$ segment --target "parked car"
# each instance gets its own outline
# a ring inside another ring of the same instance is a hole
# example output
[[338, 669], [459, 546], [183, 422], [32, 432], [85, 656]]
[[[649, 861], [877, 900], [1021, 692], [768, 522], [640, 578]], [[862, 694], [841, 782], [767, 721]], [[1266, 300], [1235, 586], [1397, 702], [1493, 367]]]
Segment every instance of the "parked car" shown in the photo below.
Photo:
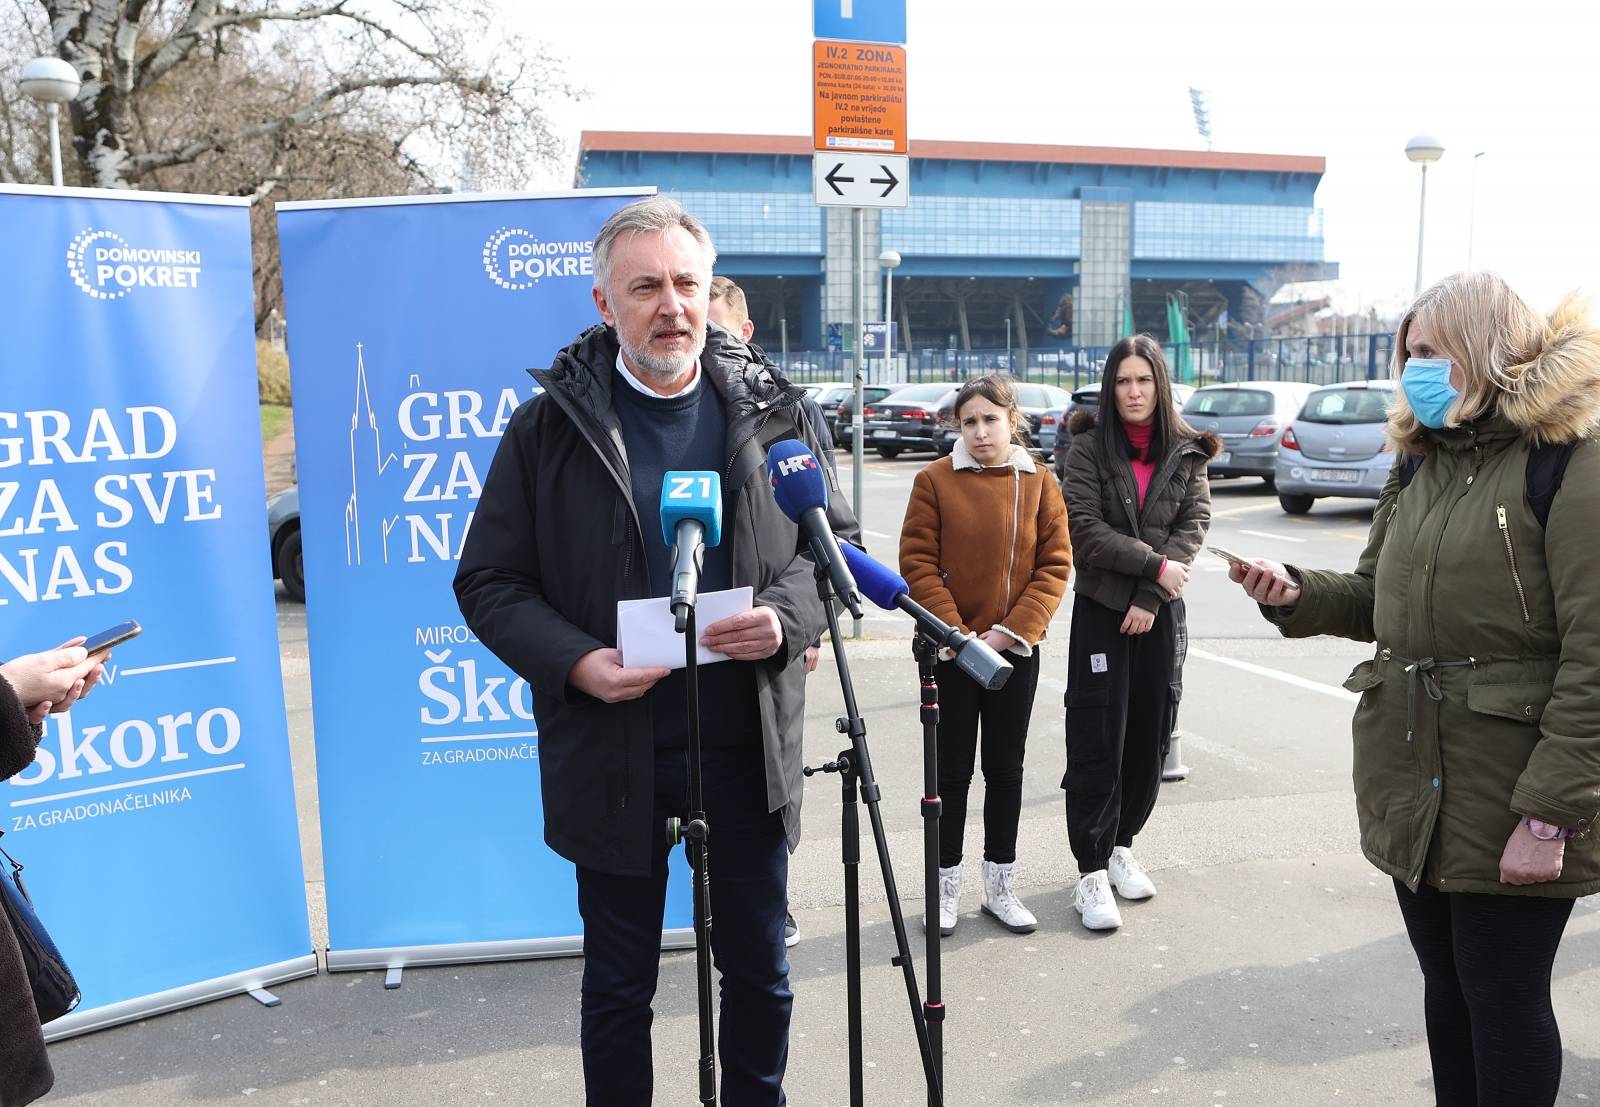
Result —
[[[1071, 394], [1057, 386], [1019, 382], [1015, 386], [1017, 403], [1023, 418], [1030, 445], [1036, 449], [1042, 449], [1041, 433], [1043, 415], [1069, 402]], [[941, 457], [950, 453], [960, 433], [952, 418], [947, 416], [944, 421], [945, 425], [936, 442], [936, 451]]]
[[1276, 469], [1276, 487], [1281, 508], [1288, 514], [1308, 513], [1316, 499], [1326, 497], [1378, 499], [1394, 461], [1385, 441], [1385, 430], [1395, 387], [1390, 379], [1337, 384], [1316, 389], [1283, 433]]
[[[849, 381], [825, 381], [815, 387], [820, 391], [812, 398], [822, 410], [822, 418], [827, 419], [827, 429], [839, 446], [850, 446], [845, 434], [845, 426], [850, 423], [850, 414], [854, 409], [853, 402], [857, 387]], [[904, 389], [904, 384], [868, 384], [862, 387], [862, 395], [866, 395], [868, 404], [881, 399], [896, 389]]]
[[280, 579], [289, 598], [298, 602], [305, 601], [304, 578], [297, 485], [292, 485], [271, 497], [268, 502], [269, 549], [275, 578]]
[[1209, 386], [1196, 390], [1183, 407], [1184, 418], [1197, 430], [1217, 433], [1223, 448], [1211, 461], [1207, 471], [1211, 477], [1260, 476], [1270, 490], [1274, 488], [1281, 435], [1316, 387], [1305, 383], [1272, 381], [1268, 382], [1240, 382]]
[[931, 382], [906, 386], [879, 400], [871, 403], [863, 409], [863, 431], [865, 443], [871, 444], [882, 458], [893, 458], [906, 451], [937, 450], [937, 440], [961, 382]]
[[[1041, 451], [1046, 458], [1054, 457], [1057, 475], [1064, 478], [1065, 460], [1072, 438], [1069, 425], [1074, 411], [1082, 407], [1098, 408], [1101, 386], [1098, 384], [1077, 389], [1071, 393], [1071, 400], [1067, 405], [1045, 412], [1040, 419], [1039, 438]], [[1185, 403], [1196, 390], [1193, 386], [1174, 382], [1172, 386], [1174, 402], [1181, 413]]]
[[[837, 445], [845, 449], [853, 449], [853, 385], [846, 385], [843, 397], [835, 404], [830, 427]], [[863, 391], [866, 404], [870, 405], [912, 385], [910, 381], [890, 383], [865, 385]], [[867, 438], [867, 445], [871, 444], [870, 434]], [[829, 410], [824, 406], [825, 415]]]

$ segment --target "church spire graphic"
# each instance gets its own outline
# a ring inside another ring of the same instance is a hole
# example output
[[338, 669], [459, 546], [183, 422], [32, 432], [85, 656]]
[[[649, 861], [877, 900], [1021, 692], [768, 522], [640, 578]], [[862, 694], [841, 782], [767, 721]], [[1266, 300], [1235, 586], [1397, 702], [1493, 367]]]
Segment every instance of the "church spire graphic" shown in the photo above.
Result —
[[351, 470], [351, 491], [346, 503], [344, 520], [348, 565], [363, 565], [366, 557], [380, 550], [384, 564], [388, 563], [387, 536], [395, 519], [385, 520], [379, 511], [363, 512], [361, 502], [364, 491], [369, 505], [379, 503], [380, 478], [397, 456], [392, 452], [384, 455], [381, 431], [371, 398], [364, 361], [364, 344], [358, 341], [355, 392], [349, 432], [349, 446]]

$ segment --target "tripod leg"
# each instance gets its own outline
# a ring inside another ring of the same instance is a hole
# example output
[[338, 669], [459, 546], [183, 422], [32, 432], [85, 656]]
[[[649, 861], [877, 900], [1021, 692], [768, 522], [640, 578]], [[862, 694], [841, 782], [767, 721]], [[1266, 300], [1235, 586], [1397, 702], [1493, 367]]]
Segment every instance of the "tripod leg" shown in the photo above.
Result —
[[[846, 768], [841, 773], [842, 808], [841, 821], [845, 895], [847, 978], [847, 1006], [850, 1100], [852, 1107], [861, 1107], [864, 1101], [864, 1072], [861, 997], [861, 956], [859, 891], [860, 837], [858, 798], [855, 773]], [[847, 764], [852, 753], [846, 751], [839, 756], [840, 763]]]
[[[939, 842], [942, 801], [938, 793], [938, 757], [937, 730], [940, 717], [939, 694], [931, 648], [918, 651], [921, 686], [920, 715], [924, 733], [924, 796], [923, 800], [926, 914], [926, 997], [923, 1008], [934, 1065], [941, 1089], [943, 1081], [943, 1023], [946, 1013], [942, 998], [941, 938], [938, 925]], [[928, 1101], [931, 1107], [937, 1102], [930, 1086]]]
[[688, 837], [685, 844], [693, 872], [693, 901], [696, 947], [697, 989], [701, 1054], [699, 1061], [700, 1103], [715, 1106], [717, 1080], [713, 1026], [710, 933], [712, 925], [708, 871], [709, 859], [704, 816], [699, 821], [691, 820]]

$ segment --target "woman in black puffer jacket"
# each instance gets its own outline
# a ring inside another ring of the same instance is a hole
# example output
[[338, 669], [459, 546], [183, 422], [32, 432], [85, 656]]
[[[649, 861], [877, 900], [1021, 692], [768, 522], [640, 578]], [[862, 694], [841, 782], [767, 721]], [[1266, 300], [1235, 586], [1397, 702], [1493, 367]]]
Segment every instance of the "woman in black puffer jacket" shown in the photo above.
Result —
[[[33, 762], [46, 713], [67, 710], [97, 683], [109, 654], [86, 656], [78, 638], [57, 649], [20, 657], [0, 665], [0, 782], [21, 772]], [[46, 1095], [54, 1082], [33, 997], [16, 938], [4, 915], [0, 913], [0, 1107], [19, 1107]], [[9, 879], [9, 873], [0, 873], [0, 879]]]

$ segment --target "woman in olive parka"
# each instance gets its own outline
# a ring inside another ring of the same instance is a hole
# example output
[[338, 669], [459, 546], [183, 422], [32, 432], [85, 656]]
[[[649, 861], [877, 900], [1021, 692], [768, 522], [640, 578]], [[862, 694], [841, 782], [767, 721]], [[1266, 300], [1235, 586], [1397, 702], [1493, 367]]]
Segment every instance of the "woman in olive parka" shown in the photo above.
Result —
[[[1327, 634], [1376, 643], [1374, 657], [1359, 664], [1344, 686], [1361, 697], [1353, 718], [1355, 792], [1363, 853], [1391, 877], [1426, 982], [1425, 1013], [1438, 1103], [1551, 1105], [1560, 1087], [1561, 1043], [1550, 999], [1550, 967], [1575, 898], [1600, 891], [1600, 853], [1593, 827], [1600, 808], [1600, 463], [1600, 335], [1576, 299], [1543, 318], [1492, 273], [1451, 276], [1422, 293], [1398, 328], [1394, 358], [1398, 389], [1387, 432], [1398, 457], [1355, 572], [1342, 573], [1262, 562], [1230, 571], [1287, 637]], [[1544, 491], [1564, 464], [1559, 486], [1543, 524], [1527, 483], [1531, 473]]]

